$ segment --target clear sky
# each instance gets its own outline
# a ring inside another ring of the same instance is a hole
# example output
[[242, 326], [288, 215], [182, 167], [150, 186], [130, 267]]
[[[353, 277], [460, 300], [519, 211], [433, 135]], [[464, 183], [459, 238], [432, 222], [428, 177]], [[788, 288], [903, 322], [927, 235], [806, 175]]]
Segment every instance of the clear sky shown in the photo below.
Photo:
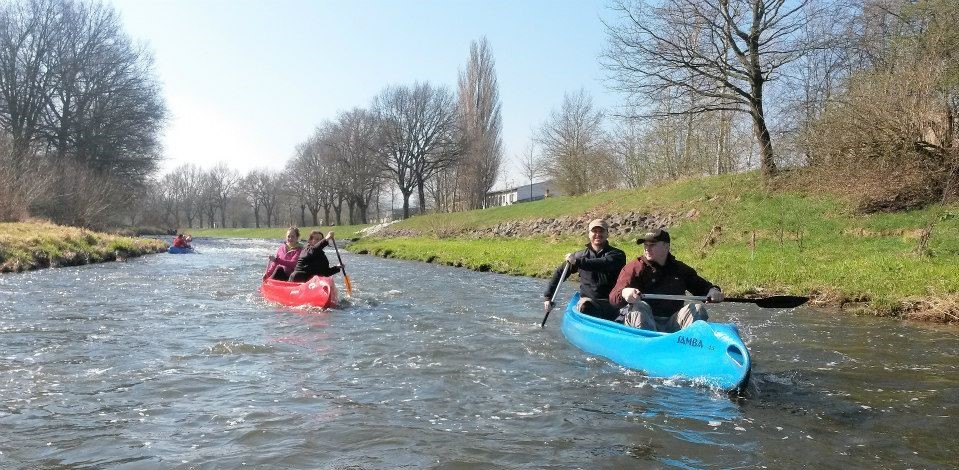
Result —
[[163, 139], [165, 157], [162, 173], [189, 161], [207, 169], [222, 160], [243, 173], [256, 168], [280, 168], [293, 155], [295, 145], [305, 140], [317, 125], [352, 107], [365, 107], [385, 86], [426, 81], [455, 90], [458, 73], [468, 60], [470, 42], [486, 35], [495, 60], [502, 104], [504, 151], [507, 172], [497, 186], [521, 180], [515, 160], [528, 144], [533, 133], [562, 102], [564, 93], [586, 88], [600, 107], [617, 106], [621, 98], [606, 90], [598, 57], [607, 42], [601, 18], [611, 16], [604, 1], [546, 0], [405, 0], [316, 1], [312, 0], [109, 0], [121, 15], [126, 33], [152, 50], [171, 117]]

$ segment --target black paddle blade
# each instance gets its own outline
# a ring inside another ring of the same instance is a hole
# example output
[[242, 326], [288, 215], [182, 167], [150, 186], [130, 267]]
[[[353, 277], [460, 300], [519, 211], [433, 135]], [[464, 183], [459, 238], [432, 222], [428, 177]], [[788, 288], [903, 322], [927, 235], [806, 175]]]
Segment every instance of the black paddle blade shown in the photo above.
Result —
[[794, 308], [804, 304], [809, 300], [808, 297], [796, 296], [772, 296], [770, 297], [756, 299], [736, 298], [728, 298], [723, 300], [727, 302], [753, 303], [762, 308]]

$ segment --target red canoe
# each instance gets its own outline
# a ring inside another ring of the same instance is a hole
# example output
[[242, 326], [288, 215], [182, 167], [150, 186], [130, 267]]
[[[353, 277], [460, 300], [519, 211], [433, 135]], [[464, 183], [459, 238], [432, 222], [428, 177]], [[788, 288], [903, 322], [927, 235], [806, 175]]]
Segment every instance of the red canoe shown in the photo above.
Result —
[[261, 291], [264, 298], [271, 301], [290, 306], [310, 306], [324, 308], [334, 308], [337, 303], [337, 293], [335, 283], [331, 277], [315, 276], [305, 283], [297, 283], [287, 282], [270, 279], [265, 279], [261, 286]]

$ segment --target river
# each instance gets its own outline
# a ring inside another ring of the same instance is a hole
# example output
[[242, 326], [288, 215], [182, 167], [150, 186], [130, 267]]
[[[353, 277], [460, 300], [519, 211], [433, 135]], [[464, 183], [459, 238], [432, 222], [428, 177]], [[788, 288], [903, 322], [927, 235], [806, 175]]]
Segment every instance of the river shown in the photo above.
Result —
[[[543, 280], [476, 272], [435, 265], [344, 254], [355, 293], [339, 310], [321, 311], [286, 308], [265, 302], [258, 293], [261, 272], [279, 240], [198, 239], [198, 255], [151, 255], [129, 261], [0, 275], [0, 468], [184, 468], [437, 468], [441, 469], [508, 468], [956, 468], [959, 456], [959, 333], [954, 329], [824, 313], [808, 307], [782, 312], [737, 303], [711, 306], [712, 320], [737, 323], [755, 361], [750, 389], [744, 398], [731, 398], [721, 392], [648, 378], [577, 350], [561, 335], [561, 308], [551, 315], [545, 329], [540, 328]], [[559, 295], [566, 298], [577, 286], [567, 282]]]

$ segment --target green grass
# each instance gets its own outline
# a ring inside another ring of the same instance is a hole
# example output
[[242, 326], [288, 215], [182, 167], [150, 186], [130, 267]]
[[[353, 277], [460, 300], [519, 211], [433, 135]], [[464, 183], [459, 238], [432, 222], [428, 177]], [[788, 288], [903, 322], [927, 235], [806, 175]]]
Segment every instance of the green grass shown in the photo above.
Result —
[[[351, 246], [351, 250], [384, 256], [425, 261], [512, 274], [545, 277], [560, 264], [565, 253], [579, 249], [586, 243], [585, 229], [582, 237], [475, 238], [472, 234], [450, 239], [447, 234], [492, 226], [508, 220], [602, 215], [631, 212], [683, 214], [670, 229], [673, 253], [709, 279], [723, 286], [728, 295], [775, 293], [809, 295], [833, 305], [855, 303], [878, 315], [898, 314], [908, 303], [930, 298], [955, 298], [959, 288], [959, 206], [886, 214], [863, 215], [853, 213], [850, 204], [832, 196], [795, 192], [776, 192], [765, 189], [755, 173], [685, 180], [657, 187], [590, 194], [577, 197], [558, 197], [531, 203], [459, 213], [418, 216], [395, 224], [393, 228], [416, 231], [414, 237], [361, 239]], [[931, 218], [937, 220], [929, 246], [932, 256], [917, 255], [918, 235]], [[633, 240], [611, 234], [611, 242], [633, 258], [642, 253]], [[722, 228], [713, 245], [703, 243], [714, 227]], [[693, 210], [699, 214], [691, 218], [683, 216]]]
[[60, 226], [45, 222], [20, 222], [18, 223], [0, 223], [0, 272], [21, 271], [53, 266], [63, 266], [83, 264], [158, 252], [166, 249], [167, 244], [160, 240], [123, 237], [111, 234], [101, 233], [73, 227]]

